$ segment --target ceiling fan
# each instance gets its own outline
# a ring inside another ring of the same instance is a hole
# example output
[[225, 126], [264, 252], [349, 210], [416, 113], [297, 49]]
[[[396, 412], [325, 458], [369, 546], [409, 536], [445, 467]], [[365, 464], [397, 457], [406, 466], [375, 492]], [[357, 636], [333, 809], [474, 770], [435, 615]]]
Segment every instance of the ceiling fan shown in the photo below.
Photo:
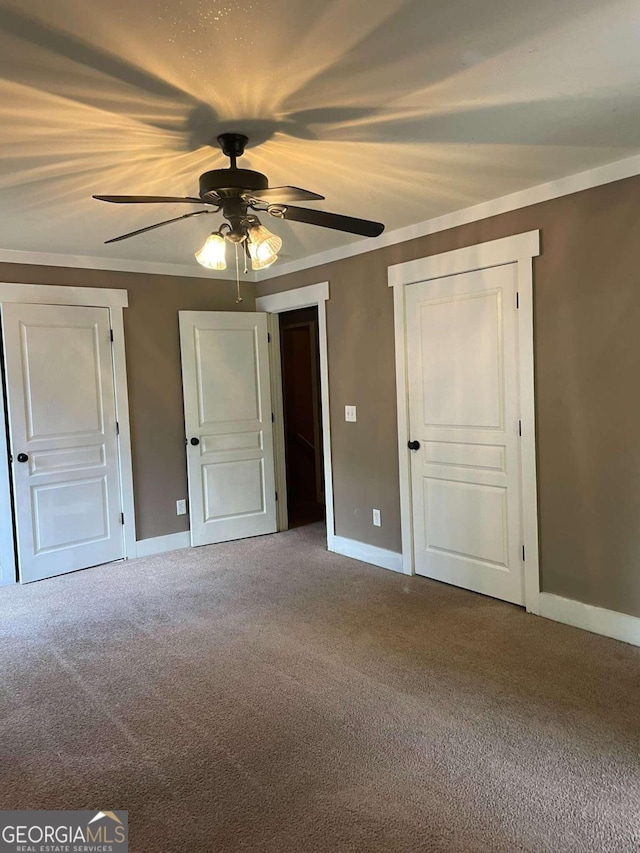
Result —
[[293, 186], [269, 187], [267, 176], [255, 171], [236, 167], [237, 159], [243, 155], [249, 138], [238, 133], [224, 133], [217, 137], [218, 143], [230, 161], [230, 168], [207, 171], [199, 179], [200, 197], [108, 195], [93, 195], [95, 199], [118, 204], [167, 203], [205, 204], [214, 208], [195, 211], [136, 230], [105, 241], [112, 244], [186, 218], [220, 212], [227, 221], [211, 234], [196, 256], [199, 263], [208, 268], [221, 270], [226, 268], [225, 243], [243, 244], [254, 270], [262, 269], [274, 263], [283, 241], [263, 226], [254, 211], [267, 213], [275, 218], [304, 223], [369, 237], [376, 237], [385, 229], [382, 223], [296, 206], [289, 202], [323, 200], [324, 196]]

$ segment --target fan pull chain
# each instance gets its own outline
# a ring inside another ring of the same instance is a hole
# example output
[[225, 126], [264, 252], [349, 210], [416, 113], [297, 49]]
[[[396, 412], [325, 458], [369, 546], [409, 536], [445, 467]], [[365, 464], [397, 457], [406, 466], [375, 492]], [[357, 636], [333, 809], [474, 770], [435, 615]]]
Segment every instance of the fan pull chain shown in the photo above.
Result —
[[234, 244], [235, 248], [236, 276], [237, 293], [236, 304], [240, 304], [243, 300], [240, 293], [239, 263], [238, 250], [238, 244], [237, 242]]

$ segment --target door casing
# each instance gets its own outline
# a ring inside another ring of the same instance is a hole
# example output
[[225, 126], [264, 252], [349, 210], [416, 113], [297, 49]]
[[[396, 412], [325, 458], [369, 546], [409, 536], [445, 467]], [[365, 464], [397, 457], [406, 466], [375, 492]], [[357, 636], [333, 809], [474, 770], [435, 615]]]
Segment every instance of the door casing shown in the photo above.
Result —
[[[108, 307], [114, 339], [112, 349], [117, 420], [119, 425], [118, 447], [120, 474], [121, 501], [125, 519], [124, 532], [124, 559], [136, 557], [136, 538], [130, 427], [125, 353], [123, 311], [128, 305], [128, 292], [123, 289], [115, 289], [10, 283], [0, 283], [0, 303], [26, 303], [96, 307]], [[14, 543], [12, 498], [8, 452], [8, 442], [0, 439], [0, 586], [17, 583], [17, 570]], [[0, 422], [7, 426], [4, 396], [0, 394]]]
[[[320, 358], [321, 414], [323, 442], [323, 467], [325, 491], [325, 510], [328, 550], [335, 551], [335, 529], [332, 476], [328, 365], [326, 302], [329, 298], [329, 282], [322, 282], [317, 284], [256, 298], [256, 310], [268, 312], [272, 316], [268, 318], [271, 337], [270, 357], [272, 384], [272, 398], [274, 410], [274, 444], [276, 475], [276, 485], [279, 495], [286, 496], [286, 470], [284, 456], [284, 426], [279, 331], [277, 314], [300, 308], [318, 306], [318, 338]], [[288, 526], [286, 500], [278, 500], [278, 530], [286, 530]]]
[[522, 477], [522, 492], [523, 536], [525, 551], [524, 573], [525, 605], [528, 612], [539, 613], [540, 592], [534, 402], [533, 310], [533, 258], [540, 254], [540, 239], [538, 229], [520, 234], [391, 266], [388, 270], [388, 284], [394, 290], [394, 307], [397, 407], [403, 573], [414, 575], [413, 527], [410, 464], [408, 442], [409, 407], [405, 300], [406, 288], [412, 284], [512, 263], [517, 265], [519, 369], [520, 373], [520, 411], [522, 426], [520, 449]]

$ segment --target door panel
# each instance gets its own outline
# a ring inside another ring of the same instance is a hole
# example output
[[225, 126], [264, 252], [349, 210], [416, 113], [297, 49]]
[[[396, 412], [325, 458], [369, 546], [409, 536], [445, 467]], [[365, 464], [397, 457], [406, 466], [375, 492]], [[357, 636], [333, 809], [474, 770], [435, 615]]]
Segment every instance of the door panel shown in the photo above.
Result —
[[503, 379], [500, 325], [500, 292], [465, 295], [440, 301], [421, 303], [419, 308], [420, 339], [428, 349], [428, 357], [422, 362], [422, 396], [424, 411], [424, 424], [431, 427], [476, 428], [501, 428], [503, 415], [502, 386]]
[[[260, 405], [256, 372], [257, 359], [255, 329], [205, 329], [194, 327], [195, 354], [197, 369], [198, 411], [200, 425], [242, 421], [261, 421]], [[230, 371], [233, 376], [233, 382], [229, 383]]]
[[[430, 550], [467, 559], [473, 559], [500, 566], [507, 566], [506, 507], [506, 490], [500, 487], [425, 477], [423, 481], [425, 493], [424, 497], [426, 538]], [[464, 519], [464, 524], [451, 525], [451, 519]]]
[[221, 462], [203, 466], [204, 478], [205, 521], [229, 518], [237, 516], [264, 512], [265, 486], [263, 472], [263, 459], [249, 459], [230, 462]]
[[107, 510], [106, 482], [104, 476], [96, 479], [36, 486], [31, 489], [33, 525], [35, 536], [35, 555], [73, 545], [87, 544], [105, 539], [109, 532], [109, 520]]
[[276, 532], [276, 518], [266, 314], [253, 313], [216, 312], [179, 312], [188, 466], [191, 536], [193, 546]]
[[[124, 557], [116, 423], [110, 332], [109, 311], [105, 308], [24, 304], [5, 304], [2, 310], [8, 406], [13, 461], [12, 466], [20, 581], [32, 581]], [[18, 453], [27, 455], [25, 462], [18, 461]]]
[[409, 366], [410, 438], [420, 442], [420, 449], [411, 453], [415, 564], [417, 573], [520, 604], [524, 599], [521, 551], [521, 495], [518, 424], [519, 404], [517, 328], [515, 312], [516, 264], [512, 264], [412, 285], [407, 288], [407, 341]]
[[[20, 322], [20, 347], [21, 351], [23, 391], [26, 410], [26, 440], [51, 438], [55, 440], [64, 436], [80, 436], [92, 433], [102, 433], [104, 428], [101, 393], [101, 368], [96, 326], [92, 318], [83, 326], [73, 325], [51, 326], [50, 322], [43, 326], [34, 325], [32, 320]], [[64, 400], [64, 406], [51, 406], [51, 400]], [[106, 313], [108, 309], [95, 309]]]

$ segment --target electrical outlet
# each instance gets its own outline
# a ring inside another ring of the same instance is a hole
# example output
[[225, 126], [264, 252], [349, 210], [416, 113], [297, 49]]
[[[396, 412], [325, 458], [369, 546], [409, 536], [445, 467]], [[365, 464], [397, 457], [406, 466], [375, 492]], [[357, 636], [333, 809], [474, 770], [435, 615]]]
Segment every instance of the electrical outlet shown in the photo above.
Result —
[[374, 509], [372, 510], [373, 518], [373, 525], [379, 527], [381, 527], [381, 513], [379, 509]]
[[356, 414], [356, 405], [345, 405], [345, 422], [356, 422], [357, 419]]
[[176, 515], [185, 515], [187, 512], [186, 499], [176, 500]]

